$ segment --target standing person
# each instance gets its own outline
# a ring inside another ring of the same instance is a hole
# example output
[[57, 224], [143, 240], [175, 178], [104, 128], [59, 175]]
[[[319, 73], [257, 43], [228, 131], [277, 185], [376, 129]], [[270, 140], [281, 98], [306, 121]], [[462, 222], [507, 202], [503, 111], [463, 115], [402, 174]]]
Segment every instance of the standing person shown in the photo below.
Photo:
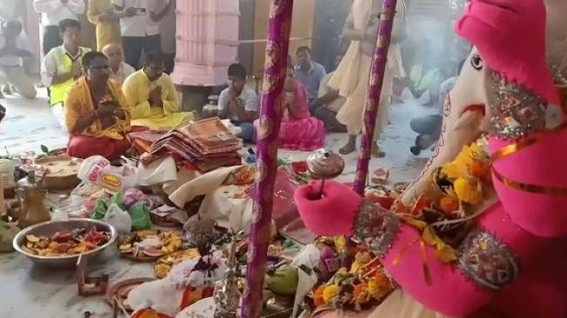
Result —
[[46, 55], [52, 49], [61, 45], [62, 41], [59, 30], [59, 23], [64, 20], [71, 19], [78, 22], [78, 15], [85, 13], [85, 4], [84, 0], [33, 0], [33, 6], [36, 11], [41, 14], [41, 24], [43, 27], [43, 54]]
[[134, 68], [128, 64], [124, 62], [124, 56], [122, 48], [117, 44], [108, 44], [102, 49], [102, 53], [107, 57], [111, 70], [110, 74], [110, 78], [116, 81], [121, 85], [123, 84], [126, 78], [135, 72]]
[[138, 69], [142, 53], [147, 54], [151, 52], [161, 53], [161, 44], [159, 26], [159, 22], [166, 14], [172, 1], [171, 1], [159, 12], [158, 7], [161, 2], [157, 0], [112, 0], [113, 7], [121, 14], [120, 26], [126, 62]]
[[165, 72], [170, 75], [173, 72], [175, 59], [176, 49], [176, 1], [174, 0], [169, 0], [169, 9], [166, 15], [160, 22], [161, 47], [165, 62]]
[[318, 91], [322, 80], [326, 74], [325, 68], [320, 64], [313, 61], [311, 57], [311, 51], [308, 46], [303, 46], [296, 49], [297, 64], [294, 69], [295, 79], [301, 83], [307, 89], [308, 95], [308, 100], [310, 105], [318, 96]]
[[313, 59], [319, 62], [329, 72], [334, 71], [337, 65], [337, 57], [340, 53], [341, 43], [341, 32], [344, 26], [345, 20], [348, 15], [352, 1], [338, 0], [315, 0], [315, 10], [317, 13], [314, 17], [313, 33], [315, 37], [313, 40]]
[[[347, 154], [355, 151], [357, 136], [361, 133], [363, 125], [363, 119], [366, 102], [372, 59], [376, 43], [379, 11], [382, 1], [374, 0], [354, 0], [343, 31], [343, 38], [351, 41], [349, 48], [340, 63], [333, 77], [330, 78], [328, 86], [338, 91], [340, 95], [346, 98], [346, 102], [337, 114], [337, 120], [346, 126], [349, 134], [348, 142], [338, 151], [342, 154]], [[389, 107], [393, 81], [393, 77], [404, 77], [399, 48], [396, 44], [402, 37], [405, 30], [403, 26], [405, 15], [405, 6], [403, 1], [398, 1], [396, 19], [394, 19], [394, 32], [392, 36], [392, 44], [388, 53], [388, 62], [385, 72], [374, 138], [376, 142], [380, 134], [389, 121]], [[381, 157], [385, 155], [375, 142], [372, 152], [375, 157]]]
[[49, 102], [53, 113], [60, 123], [64, 128], [63, 115], [63, 111], [65, 95], [70, 86], [83, 75], [82, 59], [85, 54], [91, 50], [88, 48], [78, 46], [81, 39], [81, 28], [80, 23], [76, 20], [67, 19], [60, 22], [59, 27], [60, 31], [60, 35], [63, 40], [63, 45], [53, 48], [44, 58], [41, 71], [41, 78], [42, 84], [48, 88], [50, 92], [50, 98]]
[[123, 94], [119, 84], [114, 81], [109, 80], [110, 74], [110, 66], [106, 57], [101, 52], [89, 52], [84, 55], [82, 61], [86, 75], [70, 86], [65, 100], [64, 117], [65, 126], [69, 134], [69, 138], [67, 150], [68, 155], [72, 157], [85, 158], [96, 155], [100, 155], [110, 160], [118, 159], [131, 147], [125, 135], [130, 129], [130, 116], [128, 110], [128, 104]]
[[96, 34], [97, 50], [100, 51], [108, 44], [121, 44], [120, 24], [119, 26], [120, 15], [114, 12], [111, 0], [89, 0], [88, 4], [87, 17], [90, 22], [96, 26]]
[[36, 97], [37, 92], [32, 81], [26, 73], [23, 63], [23, 59], [32, 57], [31, 46], [22, 35], [22, 23], [16, 20], [4, 21], [1, 26], [0, 43], [0, 86], [4, 85], [0, 94], [1, 99], [3, 94], [11, 94], [13, 90], [25, 98], [32, 99]]
[[253, 89], [246, 86], [247, 70], [242, 64], [231, 64], [228, 69], [228, 81], [229, 87], [223, 90], [219, 97], [219, 118], [224, 119], [229, 118], [234, 125], [240, 127], [241, 131], [238, 137], [249, 143], [253, 142], [254, 136], [254, 128], [253, 123], [257, 116], [259, 105], [258, 97]]
[[171, 129], [186, 123], [192, 119], [192, 113], [188, 113], [182, 112], [175, 87], [169, 75], [164, 73], [164, 61], [160, 54], [154, 53], [147, 53], [143, 69], [136, 72], [129, 76], [125, 81], [123, 85], [123, 90], [127, 100], [131, 108], [131, 122], [132, 126], [144, 126], [154, 130], [166, 130]]

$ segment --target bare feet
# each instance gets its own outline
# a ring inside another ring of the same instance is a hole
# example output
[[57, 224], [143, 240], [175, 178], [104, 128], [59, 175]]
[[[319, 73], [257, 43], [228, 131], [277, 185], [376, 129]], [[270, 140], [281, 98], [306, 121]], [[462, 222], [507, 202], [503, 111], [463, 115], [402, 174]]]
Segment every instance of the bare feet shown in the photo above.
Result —
[[377, 158], [381, 158], [385, 156], [385, 152], [381, 151], [380, 147], [378, 145], [374, 145], [374, 147], [372, 149], [372, 155]]
[[355, 144], [347, 143], [347, 144], [343, 146], [343, 147], [339, 149], [339, 153], [343, 155], [349, 154], [355, 151], [356, 149], [356, 148]]
[[343, 155], [349, 154], [355, 151], [356, 149], [356, 135], [349, 135], [349, 137], [348, 141], [343, 147], [339, 149], [339, 153]]

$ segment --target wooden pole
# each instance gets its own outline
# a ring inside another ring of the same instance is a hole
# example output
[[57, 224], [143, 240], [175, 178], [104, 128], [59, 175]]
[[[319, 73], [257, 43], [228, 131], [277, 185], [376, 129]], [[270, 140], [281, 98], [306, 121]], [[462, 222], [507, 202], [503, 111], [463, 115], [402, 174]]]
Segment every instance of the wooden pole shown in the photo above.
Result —
[[293, 0], [273, 0], [269, 18], [264, 75], [262, 90], [260, 114], [256, 128], [257, 142], [257, 164], [256, 185], [254, 191], [253, 221], [250, 226], [249, 237], [248, 260], [246, 275], [246, 287], [241, 304], [241, 318], [259, 318], [261, 314], [263, 286], [266, 266], [268, 246], [270, 241], [274, 186], [277, 170], [277, 145], [282, 111], [281, 106], [281, 95], [286, 75], [288, 49], [293, 7]]
[[357, 169], [353, 189], [359, 194], [364, 195], [368, 173], [369, 165], [373, 144], [373, 139], [382, 89], [384, 75], [390, 43], [397, 0], [383, 0], [382, 9], [380, 13], [380, 19], [378, 27], [378, 34], [372, 64], [368, 92], [368, 96], [364, 116], [364, 124], [362, 132], [360, 152], [358, 158]]

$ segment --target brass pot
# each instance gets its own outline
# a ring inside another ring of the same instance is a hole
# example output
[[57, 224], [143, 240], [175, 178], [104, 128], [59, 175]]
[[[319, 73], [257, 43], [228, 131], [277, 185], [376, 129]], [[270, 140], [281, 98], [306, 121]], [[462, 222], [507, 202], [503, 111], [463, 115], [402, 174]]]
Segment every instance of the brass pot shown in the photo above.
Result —
[[51, 220], [51, 216], [49, 211], [44, 203], [47, 193], [45, 190], [31, 187], [21, 190], [22, 202], [22, 206], [21, 213], [18, 220], [18, 227], [21, 229], [27, 228], [26, 227]]

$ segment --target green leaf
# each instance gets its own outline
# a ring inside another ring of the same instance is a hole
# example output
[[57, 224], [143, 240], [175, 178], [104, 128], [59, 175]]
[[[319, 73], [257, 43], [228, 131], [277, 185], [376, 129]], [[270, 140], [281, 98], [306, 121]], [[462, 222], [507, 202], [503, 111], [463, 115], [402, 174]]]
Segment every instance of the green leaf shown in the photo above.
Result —
[[49, 151], [50, 152], [48, 148], [46, 147], [48, 146], [43, 145], [39, 146], [41, 147], [41, 151], [47, 155], [49, 155]]

